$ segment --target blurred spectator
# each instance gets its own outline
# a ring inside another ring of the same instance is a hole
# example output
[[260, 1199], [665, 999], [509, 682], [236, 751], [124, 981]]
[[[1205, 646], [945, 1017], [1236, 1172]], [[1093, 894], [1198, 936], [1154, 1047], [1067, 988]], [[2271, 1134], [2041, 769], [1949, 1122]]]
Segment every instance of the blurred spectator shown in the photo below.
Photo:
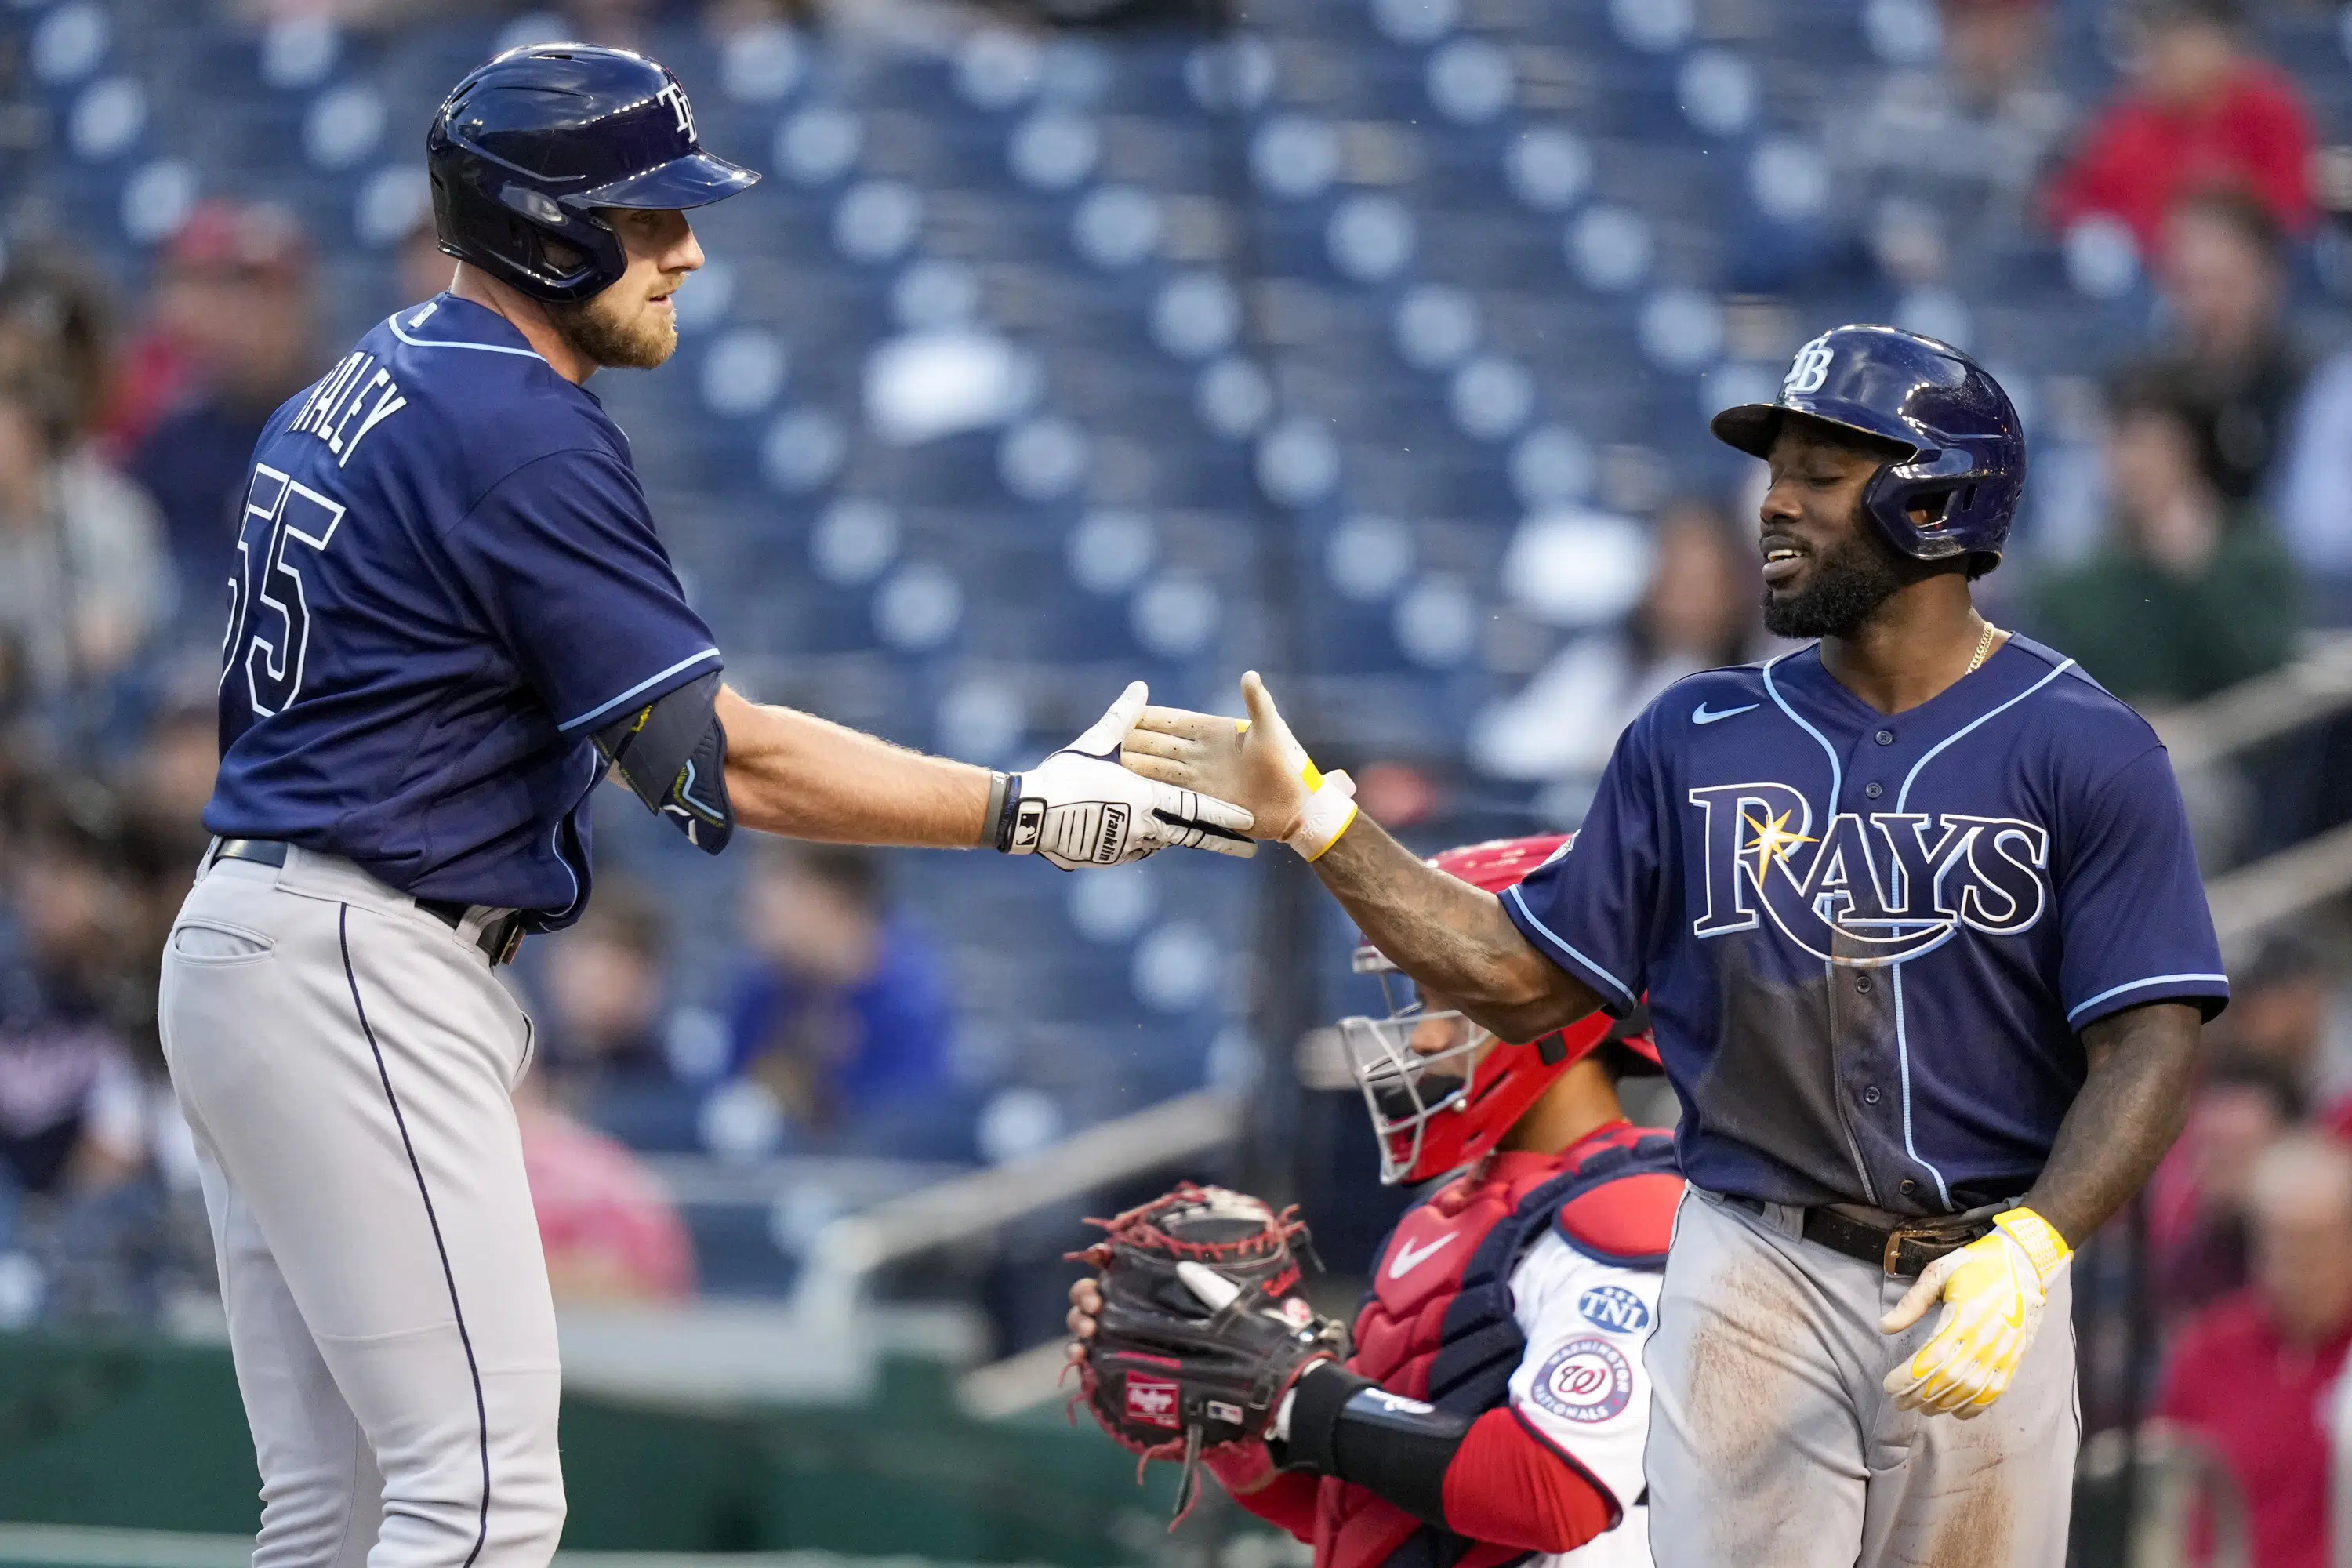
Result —
[[2342, 999], [2336, 982], [2339, 967], [2317, 946], [2291, 932], [2267, 938], [2243, 964], [2231, 964], [2232, 1002], [2227, 1012], [2209, 1026], [2204, 1037], [2207, 1050], [2269, 1066], [2281, 1073], [2306, 1098], [2338, 1089], [2352, 1055], [2352, 1041], [2343, 1037]]
[[115, 960], [125, 910], [95, 837], [62, 820], [42, 826], [12, 847], [8, 893], [18, 948], [0, 968], [0, 1186], [47, 1196], [110, 1186], [130, 1178], [143, 1163], [147, 1134], [144, 1089], [129, 1047], [114, 1020], [122, 1005]]
[[128, 405], [158, 409], [152, 426], [136, 438], [130, 468], [160, 504], [184, 595], [184, 617], [212, 630], [226, 611], [225, 585], [253, 447], [268, 416], [325, 368], [315, 335], [312, 252], [299, 222], [281, 206], [213, 200], [199, 204], [168, 245], [156, 287], [150, 338], [135, 353]]
[[1874, 97], [1861, 114], [1837, 121], [1839, 161], [1866, 195], [1874, 250], [1885, 270], [1908, 285], [1943, 279], [1953, 249], [1982, 247], [2024, 232], [2032, 194], [2070, 126], [2073, 110], [2047, 75], [2048, 6], [2044, 0], [1941, 0], [1942, 53], [1936, 70], [1895, 70], [1880, 77]]
[[641, 1149], [682, 1150], [695, 1147], [696, 1093], [673, 1074], [663, 1047], [666, 931], [662, 912], [644, 889], [622, 877], [599, 878], [595, 899], [576, 926], [546, 940], [539, 966], [541, 1041], [534, 1074], [548, 1102]]
[[544, 1073], [533, 1069], [517, 1084], [514, 1094], [522, 1152], [552, 1291], [557, 1302], [673, 1302], [694, 1294], [696, 1272], [692, 1245], [680, 1217], [656, 1179], [625, 1145], [573, 1120], [549, 1099]]
[[2276, 494], [2281, 534], [2298, 563], [2318, 578], [2315, 596], [2327, 605], [2329, 624], [2352, 624], [2352, 348], [2329, 358], [2312, 377], [2293, 419], [2280, 459]]
[[201, 813], [212, 792], [219, 758], [219, 727], [212, 686], [217, 668], [202, 670], [202, 685], [167, 692], [152, 711], [143, 735], [121, 780], [124, 815], [140, 835], [153, 845], [157, 860], [172, 868], [171, 902], [176, 907], [210, 838], [201, 825]]
[[883, 862], [874, 852], [856, 847], [762, 841], [748, 891], [744, 929], [753, 964], [737, 980], [729, 1011], [732, 1068], [762, 1084], [781, 1106], [800, 1144], [871, 1146], [875, 1138], [909, 1137], [921, 1145], [871, 1149], [915, 1157], [937, 1152], [921, 1128], [919, 1111], [951, 1084], [948, 1058], [954, 1022], [944, 973], [929, 942], [886, 906]]
[[2238, 0], [2149, 0], [2140, 7], [2128, 89], [2101, 114], [2049, 190], [2048, 208], [2060, 228], [2094, 215], [2111, 216], [2128, 226], [2145, 256], [2157, 254], [2165, 218], [2179, 197], [2217, 188], [2242, 189], [2260, 202], [2285, 231], [2301, 234], [2315, 216], [2308, 168], [2312, 137], [2306, 113], [2294, 85], [2274, 68], [2243, 52]]
[[1480, 770], [1504, 779], [1554, 781], [1563, 821], [1580, 817], [1597, 779], [1624, 726], [1665, 688], [1687, 675], [1747, 658], [1757, 634], [1753, 550], [1718, 504], [1703, 499], [1685, 498], [1667, 505], [1658, 519], [1651, 575], [1637, 605], [1622, 628], [1580, 637], [1566, 645], [1517, 693], [1486, 709], [1472, 723], [1471, 753]]
[[2255, 1160], [2248, 1184], [2253, 1281], [2252, 1288], [2215, 1304], [2186, 1325], [2167, 1360], [2156, 1413], [2200, 1437], [2217, 1453], [2245, 1501], [2256, 1568], [2326, 1568], [2330, 1562], [2327, 1532], [2329, 1453], [2324, 1408], [2352, 1345], [2352, 1152], [2333, 1138], [2301, 1132], [2278, 1141]]
[[428, 210], [401, 242], [396, 257], [396, 309], [426, 300], [447, 289], [454, 279], [456, 261], [440, 248], [436, 221]]
[[2299, 625], [2294, 566], [2260, 512], [2225, 500], [2201, 465], [2195, 418], [2162, 386], [2137, 377], [2119, 387], [2111, 416], [2106, 458], [2113, 509], [2108, 539], [2089, 561], [2046, 574], [2031, 591], [2033, 619], [2040, 633], [2120, 698], [2134, 703], [2161, 705], [2191, 701], [2279, 667], [2292, 656]]
[[155, 629], [171, 603], [170, 572], [163, 557], [154, 510], [144, 496], [74, 445], [70, 388], [64, 379], [26, 369], [0, 379], [0, 638], [18, 668], [16, 683], [30, 699], [48, 704], [101, 684], [125, 666]]
[[2289, 332], [2284, 316], [2287, 293], [2287, 242], [2264, 206], [2242, 193], [2211, 193], [2182, 200], [2167, 218], [2159, 275], [2171, 341], [2151, 368], [2198, 421], [2200, 459], [2223, 496], [2236, 501], [2263, 496], [2273, 458], [2284, 442], [2309, 364]]
[[26, 375], [55, 381], [65, 445], [70, 454], [79, 454], [104, 421], [113, 388], [111, 310], [99, 280], [102, 275], [94, 257], [63, 247], [31, 245], [23, 255], [11, 254], [0, 273], [0, 378]]
[[2247, 1195], [2252, 1167], [2263, 1152], [2299, 1121], [2305, 1100], [2296, 1080], [2276, 1062], [2224, 1054], [2209, 1065], [2192, 1095], [2184, 1131], [2150, 1183], [2152, 1269], [2156, 1291], [2168, 1320], [2200, 1308], [2246, 1285], [2249, 1276]]

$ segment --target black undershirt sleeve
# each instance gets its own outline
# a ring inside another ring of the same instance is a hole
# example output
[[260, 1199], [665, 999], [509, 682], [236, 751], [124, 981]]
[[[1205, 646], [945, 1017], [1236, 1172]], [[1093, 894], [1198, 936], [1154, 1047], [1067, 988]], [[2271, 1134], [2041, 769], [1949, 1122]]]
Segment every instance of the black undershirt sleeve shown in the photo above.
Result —
[[1430, 1524], [1447, 1529], [1443, 1490], [1446, 1471], [1472, 1426], [1470, 1420], [1438, 1411], [1428, 1404], [1384, 1392], [1377, 1384], [1330, 1363], [1312, 1367], [1297, 1384], [1286, 1443], [1272, 1446], [1276, 1458], [1285, 1468], [1307, 1470], [1358, 1485]]
[[592, 737], [600, 753], [646, 806], [667, 820], [705, 853], [717, 855], [730, 839], [734, 819], [725, 779], [726, 736], [715, 708], [722, 677], [715, 670], [597, 730]]

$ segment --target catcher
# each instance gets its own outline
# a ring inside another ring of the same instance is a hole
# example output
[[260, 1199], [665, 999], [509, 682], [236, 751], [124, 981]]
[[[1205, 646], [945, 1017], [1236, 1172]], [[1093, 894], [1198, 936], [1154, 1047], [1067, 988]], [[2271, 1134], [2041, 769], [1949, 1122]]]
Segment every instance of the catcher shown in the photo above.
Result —
[[[1140, 1455], [1188, 1460], [1179, 1509], [1189, 1506], [1192, 1462], [1201, 1460], [1246, 1510], [1314, 1544], [1317, 1568], [1480, 1568], [1561, 1553], [1580, 1568], [1649, 1563], [1642, 1469], [1650, 1398], [1642, 1363], [1681, 1184], [1669, 1133], [1631, 1125], [1614, 1090], [1620, 1068], [1655, 1066], [1654, 1047], [1597, 1016], [1527, 1045], [1504, 1044], [1411, 982], [1369, 943], [1356, 952], [1357, 971], [1381, 974], [1391, 1016], [1345, 1018], [1340, 1026], [1382, 1150], [1381, 1181], [1393, 1185], [1460, 1172], [1410, 1209], [1383, 1246], [1344, 1362], [1339, 1331], [1300, 1300], [1287, 1245], [1303, 1228], [1252, 1198], [1189, 1187], [1108, 1224], [1108, 1237], [1083, 1256], [1102, 1272], [1071, 1288], [1072, 1356], [1097, 1418]], [[1556, 835], [1473, 846], [1436, 856], [1433, 866], [1490, 893], [1511, 886], [1569, 843]]]

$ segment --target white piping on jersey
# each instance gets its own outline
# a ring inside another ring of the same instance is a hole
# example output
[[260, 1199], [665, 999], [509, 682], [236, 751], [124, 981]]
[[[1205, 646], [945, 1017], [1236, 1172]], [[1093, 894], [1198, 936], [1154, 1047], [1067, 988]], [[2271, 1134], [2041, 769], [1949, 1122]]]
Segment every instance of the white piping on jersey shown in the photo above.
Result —
[[1895, 1011], [1901, 1091], [1903, 1132], [1906, 1151], [1914, 1163], [1927, 1170], [1935, 1179], [1940, 1198], [1948, 1212], [1953, 1206], [1946, 1178], [1939, 1169], [1918, 1154], [1914, 1139], [1906, 1030], [1903, 1005], [1902, 963], [1898, 962], [1892, 965]]
[[596, 720], [660, 681], [705, 660], [719, 658], [719, 650], [714, 647], [703, 650], [645, 679], [631, 688], [593, 709], [558, 725], [559, 732], [567, 732]]
[[[399, 317], [396, 313], [387, 319], [386, 324], [399, 341], [411, 346], [469, 350], [532, 358], [547, 363], [543, 356], [530, 349], [507, 346], [443, 340], [425, 340], [410, 336], [402, 327]], [[419, 313], [411, 325], [419, 325], [437, 304]]]
[[1510, 899], [1531, 925], [1563, 952], [1603, 981], [1630, 1003], [1638, 1003], [1638, 999], [1630, 988], [1560, 937], [1531, 911], [1517, 884], [1505, 890], [1504, 896]]
[[2042, 689], [2075, 664], [2070, 657], [2063, 660], [2032, 686], [1986, 712], [1944, 739], [1922, 755], [1907, 775], [1898, 795], [1895, 811], [1905, 811], [1909, 789], [1926, 765], [1945, 749], [1992, 718]]
[[[572, 813], [568, 811], [557, 819], [551, 830], [551, 850], [559, 865], [565, 870], [572, 886], [572, 895], [564, 909], [558, 912], [558, 918], [570, 913], [579, 906], [581, 892], [578, 876], [562, 851], [561, 834]], [[591, 795], [602, 781], [604, 766], [601, 753], [592, 752], [592, 765], [586, 794]]]
[[2079, 1014], [2098, 1004], [2123, 993], [2156, 985], [2180, 982], [2227, 983], [2228, 975], [2221, 973], [2176, 973], [2151, 977], [2114, 986], [2079, 1004], [2066, 1014], [2070, 1025]]
[[[1940, 1170], [1919, 1155], [1913, 1140], [1912, 1102], [1901, 969], [1902, 960], [1893, 963], [1894, 1005], [1900, 1072], [1904, 1136], [1906, 1153], [1935, 1178], [1938, 1193], [1948, 1212], [1953, 1206], [1948, 1185]], [[2032, 686], [1984, 713], [1940, 741], [1922, 755], [1908, 773], [1897, 795], [1896, 812], [1906, 810], [1908, 792], [1927, 763], [1944, 750], [1992, 718], [2042, 689], [2075, 664], [2072, 658], [2063, 660]]]
[[1773, 667], [1791, 655], [1785, 654], [1764, 664], [1761, 670], [1764, 686], [1772, 700], [1788, 718], [1812, 737], [1827, 755], [1832, 771], [1832, 785], [1827, 804], [1827, 816], [1832, 819], [1838, 810], [1842, 795], [1842, 763], [1837, 752], [1815, 727], [1797, 714], [1778, 690], [1772, 676]]

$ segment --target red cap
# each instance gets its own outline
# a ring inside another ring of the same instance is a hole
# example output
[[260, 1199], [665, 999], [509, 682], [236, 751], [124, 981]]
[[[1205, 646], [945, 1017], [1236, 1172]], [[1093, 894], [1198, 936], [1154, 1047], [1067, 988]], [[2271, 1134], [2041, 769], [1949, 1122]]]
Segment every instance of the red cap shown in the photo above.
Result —
[[310, 241], [301, 225], [289, 210], [274, 203], [242, 203], [213, 197], [197, 204], [171, 238], [165, 251], [166, 265], [177, 271], [254, 274], [289, 282], [307, 277], [312, 258]]

